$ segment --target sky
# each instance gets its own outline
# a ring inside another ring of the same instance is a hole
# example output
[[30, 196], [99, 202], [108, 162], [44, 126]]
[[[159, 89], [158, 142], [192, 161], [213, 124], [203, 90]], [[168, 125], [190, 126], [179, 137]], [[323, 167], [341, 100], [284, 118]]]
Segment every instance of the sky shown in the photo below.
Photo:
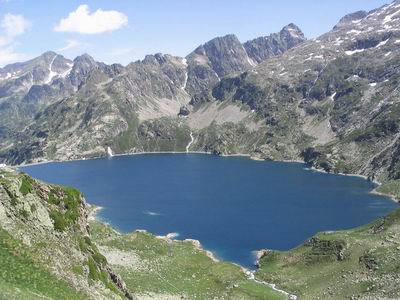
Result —
[[50, 50], [55, 51], [71, 59], [86, 52], [99, 61], [124, 64], [141, 59], [147, 54], [166, 53], [184, 57], [199, 45], [215, 37], [233, 33], [243, 42], [256, 37], [276, 32], [289, 23], [294, 23], [300, 27], [308, 38], [314, 38], [328, 31], [346, 14], [360, 10], [371, 10], [391, 2], [391, 0], [220, 0], [92, 0], [86, 1], [70, 0], [0, 0], [0, 67], [10, 63], [30, 59]]

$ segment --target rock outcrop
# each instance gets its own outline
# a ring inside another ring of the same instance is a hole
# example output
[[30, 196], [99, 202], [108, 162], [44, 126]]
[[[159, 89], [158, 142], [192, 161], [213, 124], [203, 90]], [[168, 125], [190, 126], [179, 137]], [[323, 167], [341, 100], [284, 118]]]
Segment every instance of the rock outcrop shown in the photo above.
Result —
[[[22, 243], [22, 251], [35, 253], [29, 257], [37, 267], [49, 273], [62, 282], [68, 283], [74, 290], [84, 292], [85, 298], [98, 299], [121, 299], [121, 294], [129, 299], [133, 299], [124, 282], [109, 266], [106, 259], [100, 253], [96, 246], [91, 240], [88, 218], [90, 212], [90, 208], [80, 192], [72, 188], [49, 185], [33, 179], [27, 175], [5, 167], [0, 170], [0, 231], [5, 231], [17, 241]], [[25, 272], [29, 273], [31, 270], [26, 266]], [[45, 296], [46, 290], [39, 291]]]
[[243, 44], [244, 47], [250, 59], [255, 62], [260, 63], [265, 60], [275, 56], [280, 55], [292, 48], [305, 41], [305, 37], [302, 31], [294, 24], [289, 24], [282, 29], [279, 33], [271, 34], [270, 36], [260, 37], [256, 39], [247, 42]]

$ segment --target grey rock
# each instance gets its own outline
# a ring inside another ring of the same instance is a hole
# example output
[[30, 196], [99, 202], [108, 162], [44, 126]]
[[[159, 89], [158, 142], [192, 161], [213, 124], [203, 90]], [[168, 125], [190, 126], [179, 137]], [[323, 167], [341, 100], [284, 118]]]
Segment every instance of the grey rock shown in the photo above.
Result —
[[190, 111], [188, 107], [186, 106], [181, 106], [180, 110], [178, 114], [180, 116], [188, 116], [190, 113]]
[[271, 34], [270, 36], [260, 37], [256, 39], [247, 42], [243, 44], [243, 45], [247, 52], [249, 57], [255, 62], [259, 63], [267, 59], [277, 55], [281, 55], [288, 50], [305, 41], [306, 40], [303, 33], [300, 28], [293, 24], [290, 24], [286, 26], [278, 33]]

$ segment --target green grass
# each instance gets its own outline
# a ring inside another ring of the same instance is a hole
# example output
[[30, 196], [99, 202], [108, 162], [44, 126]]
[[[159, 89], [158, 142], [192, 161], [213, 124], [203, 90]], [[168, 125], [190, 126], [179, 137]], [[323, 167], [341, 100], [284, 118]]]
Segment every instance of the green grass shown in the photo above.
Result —
[[93, 240], [97, 244], [122, 251], [133, 253], [139, 258], [139, 267], [123, 266], [112, 266], [121, 276], [132, 291], [139, 294], [145, 294], [152, 293], [185, 296], [191, 299], [211, 299], [215, 298], [236, 299], [286, 299], [283, 295], [266, 286], [247, 279], [239, 266], [226, 262], [214, 262], [201, 251], [197, 249], [189, 242], [176, 241], [172, 243], [157, 238], [150, 234], [137, 232], [125, 235], [119, 235], [109, 227], [98, 222], [91, 223]]
[[59, 211], [55, 209], [56, 210], [52, 210], [49, 215], [50, 217], [53, 221], [54, 225], [54, 229], [58, 230], [59, 231], [64, 231], [68, 226], [67, 220], [65, 219], [64, 214]]
[[[186, 146], [190, 140], [190, 131], [188, 127], [182, 124], [179, 119], [165, 117], [157, 120], [148, 120], [139, 125], [137, 118], [132, 118], [128, 125], [128, 129], [117, 136], [109, 142], [113, 149], [118, 153], [129, 151], [133, 148], [135, 148], [140, 151], [152, 152], [159, 151], [185, 151]], [[149, 132], [156, 133], [154, 136], [150, 137], [148, 135]]]
[[392, 180], [376, 188], [376, 191], [380, 193], [386, 194], [395, 197], [396, 199], [400, 199], [400, 180]]
[[[77, 236], [77, 244], [80, 251], [89, 255], [88, 259], [86, 263], [89, 270], [89, 278], [94, 281], [100, 281], [109, 289], [115, 293], [121, 296], [121, 293], [111, 280], [108, 273], [104, 269], [107, 265], [107, 261], [105, 257], [100, 253], [96, 245], [91, 241], [90, 237], [86, 236]], [[84, 269], [80, 266], [73, 266], [72, 271], [76, 274], [82, 274]]]
[[[74, 225], [73, 229], [66, 233], [72, 240], [67, 237], [60, 244], [47, 243], [46, 236], [42, 236], [44, 240], [36, 241], [33, 247], [25, 246], [15, 240], [0, 227], [0, 274], [0, 299], [6, 298], [15, 299], [25, 299], [49, 297], [53, 299], [75, 299], [86, 298], [77, 292], [69, 296], [65, 291], [65, 298], [62, 290], [74, 289], [50, 274], [45, 266], [50, 266], [54, 258], [47, 260], [48, 251], [50, 247], [57, 247], [58, 251], [56, 258], [64, 258], [70, 262], [62, 266], [83, 277], [78, 280], [87, 280], [93, 284], [97, 281], [101, 281], [104, 285], [115, 293], [121, 296], [121, 293], [113, 283], [107, 270], [107, 260], [91, 241], [89, 236], [84, 236], [87, 232], [82, 232], [76, 223], [81, 216], [80, 206], [83, 198], [78, 190], [67, 187], [45, 184], [34, 180], [26, 174], [17, 174], [12, 177], [2, 175], [0, 183], [9, 194], [11, 203], [15, 200], [19, 207], [16, 216], [23, 222], [17, 223], [22, 234], [25, 229], [27, 234], [31, 233], [30, 229], [23, 226], [33, 226], [24, 222], [30, 218], [30, 214], [36, 211], [42, 203], [48, 211], [50, 217], [53, 221], [54, 229], [58, 231], [65, 231]], [[86, 258], [86, 262], [80, 266], [75, 265], [83, 260], [79, 255], [75, 258], [76, 252], [72, 248], [79, 250]], [[60, 287], [54, 289], [54, 293], [47, 293], [46, 288], [50, 290], [52, 284]], [[88, 279], [83, 267], [85, 263], [89, 270]], [[26, 207], [20, 205], [28, 200], [32, 203]], [[46, 280], [50, 281], [48, 286], [45, 285]], [[26, 285], [27, 294], [23, 294]], [[60, 296], [56, 293], [60, 289]], [[55, 279], [61, 282], [54, 283]], [[3, 200], [7, 202], [7, 197]]]
[[47, 201], [57, 207], [50, 212], [50, 216], [54, 223], [54, 228], [59, 231], [64, 231], [72, 225], [78, 220], [79, 216], [79, 206], [81, 202], [81, 193], [77, 190], [69, 187], [53, 186], [50, 191]]
[[[94, 281], [100, 281], [109, 289], [118, 295], [122, 296], [121, 292], [118, 289], [111, 281], [107, 272], [99, 268], [99, 263], [100, 262], [96, 261], [96, 257], [93, 256], [88, 259], [87, 263], [89, 270], [89, 278]], [[105, 260], [104, 256], [103, 259]]]
[[33, 185], [34, 181], [30, 176], [23, 174], [22, 175], [21, 185], [19, 190], [24, 196], [32, 192], [33, 190]]
[[136, 130], [138, 125], [136, 124], [132, 125], [128, 123], [128, 129], [124, 132], [123, 132], [115, 138], [113, 142], [114, 146], [113, 148], [117, 151], [122, 153], [128, 151], [133, 148], [136, 144], [137, 136]]
[[0, 278], [0, 299], [43, 299], [48, 297], [54, 299], [86, 299], [86, 296], [76, 291], [66, 283], [58, 279], [53, 275], [39, 266], [32, 260], [31, 255], [20, 242], [18, 242], [2, 229], [0, 229], [0, 263], [1, 267]]

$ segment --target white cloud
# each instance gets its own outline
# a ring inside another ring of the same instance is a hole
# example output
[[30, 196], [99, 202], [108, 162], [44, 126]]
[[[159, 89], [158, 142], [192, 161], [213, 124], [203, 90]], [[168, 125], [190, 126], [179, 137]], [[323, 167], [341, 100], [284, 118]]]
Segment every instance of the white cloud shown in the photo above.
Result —
[[64, 47], [57, 50], [58, 52], [62, 52], [70, 50], [78, 47], [82, 45], [81, 44], [79, 41], [75, 40], [67, 40], [67, 43], [65, 47], [64, 45]]
[[128, 21], [128, 17], [124, 14], [120, 12], [111, 10], [109, 11], [104, 11], [100, 9], [92, 13], [90, 11], [88, 5], [80, 5], [77, 9], [69, 14], [67, 18], [61, 19], [58, 25], [54, 29], [54, 31], [59, 32], [72, 32], [84, 34], [96, 34], [113, 31], [127, 25]]
[[0, 37], [0, 65], [2, 65], [22, 60], [27, 58], [27, 55], [15, 51], [15, 41], [16, 37], [21, 35], [25, 33], [30, 27], [30, 22], [21, 15], [8, 14], [4, 15], [0, 22], [0, 30], [1, 28]]
[[0, 25], [5, 35], [6, 36], [12, 38], [23, 34], [28, 30], [30, 26], [30, 22], [27, 20], [21, 15], [16, 15], [8, 13], [9, 14], [5, 14], [2, 20]]
[[20, 53], [15, 52], [13, 48], [12, 47], [9, 47], [5, 48], [0, 48], [0, 66], [3, 66], [7, 64], [19, 61], [21, 61], [25, 60], [29, 58], [26, 54]]

